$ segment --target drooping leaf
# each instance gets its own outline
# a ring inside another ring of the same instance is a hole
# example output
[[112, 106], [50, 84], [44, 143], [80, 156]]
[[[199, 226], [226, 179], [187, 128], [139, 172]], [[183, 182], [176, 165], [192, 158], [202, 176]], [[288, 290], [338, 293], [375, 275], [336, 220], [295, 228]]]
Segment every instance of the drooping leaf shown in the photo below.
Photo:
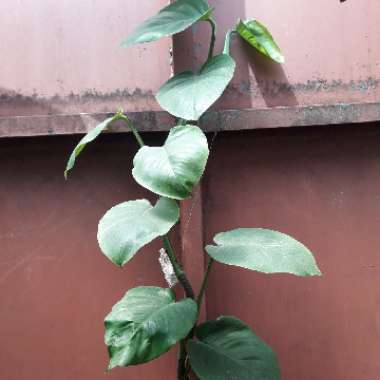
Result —
[[110, 123], [114, 121], [119, 116], [115, 114], [115, 116], [108, 118], [99, 124], [84, 136], [79, 142], [71, 154], [67, 163], [66, 169], [64, 173], [65, 178], [67, 178], [69, 172], [74, 166], [76, 159], [85, 147], [89, 143], [96, 139], [101, 133], [104, 130], [108, 127]]
[[109, 369], [119, 366], [135, 365], [147, 362], [156, 358], [168, 351], [175, 344], [186, 336], [194, 325], [197, 317], [197, 303], [191, 299], [185, 299], [176, 303], [172, 290], [156, 287], [139, 287], [129, 290], [123, 298], [114, 306], [109, 314], [105, 319], [105, 342], [108, 347], [110, 359]]
[[209, 152], [208, 145], [206, 137], [200, 128], [192, 125], [185, 125], [172, 128], [167, 139], [162, 147], [151, 147], [145, 146], [140, 149], [133, 160], [134, 166], [132, 173], [134, 178], [139, 184], [155, 193], [166, 197], [180, 200], [189, 197], [193, 188], [199, 181], [204, 171]]
[[207, 61], [201, 69], [199, 73], [185, 72], [176, 75], [164, 84], [157, 93], [156, 98], [161, 107], [173, 115], [186, 120], [198, 120], [203, 113], [220, 97], [232, 78], [235, 70], [235, 61], [227, 54], [220, 54]]
[[268, 30], [263, 24], [256, 20], [249, 20], [245, 21], [239, 20], [237, 25], [236, 30], [241, 37], [260, 52], [266, 56], [279, 63], [284, 63], [285, 59], [280, 49], [271, 34]]
[[203, 0], [178, 0], [164, 8], [155, 16], [147, 20], [136, 29], [122, 44], [122, 46], [127, 47], [134, 44], [149, 42], [178, 33], [186, 29], [196, 22], [203, 19], [207, 19], [213, 9]]
[[276, 356], [272, 349], [253, 332], [250, 327], [238, 319], [233, 317], [221, 317], [214, 321], [210, 321], [203, 324], [196, 328], [196, 336], [199, 340], [189, 340], [188, 347], [190, 363], [192, 368], [200, 380], [280, 380], [280, 373]]
[[285, 234], [271, 230], [258, 228], [241, 228], [230, 231], [217, 234], [214, 238], [216, 245], [209, 245], [205, 248], [208, 254], [215, 260], [222, 263], [241, 267], [265, 273], [288, 273], [303, 276], [310, 276], [321, 275], [312, 253], [301, 243], [289, 236]]
[[175, 201], [165, 198], [160, 198], [154, 207], [145, 199], [141, 200], [131, 201], [122, 203], [110, 209], [99, 222], [97, 238], [102, 252], [114, 263], [121, 266], [128, 262], [137, 252], [141, 248], [156, 238], [165, 235], [175, 225], [179, 218], [179, 208]]

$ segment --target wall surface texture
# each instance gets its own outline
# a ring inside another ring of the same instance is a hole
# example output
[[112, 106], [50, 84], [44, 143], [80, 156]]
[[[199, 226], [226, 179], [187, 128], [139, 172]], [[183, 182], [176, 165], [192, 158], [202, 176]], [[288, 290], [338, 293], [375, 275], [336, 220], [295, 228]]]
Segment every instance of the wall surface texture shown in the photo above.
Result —
[[[93, 127], [95, 121], [121, 107], [128, 113], [137, 112], [142, 115], [132, 115], [141, 130], [167, 129], [174, 121], [162, 118], [153, 95], [174, 71], [199, 68], [206, 58], [210, 32], [208, 23], [199, 23], [183, 34], [156, 42], [124, 49], [119, 47], [121, 41], [142, 21], [167, 4], [167, 0], [111, 0], [106, 2], [97, 0], [54, 2], [46, 0], [1, 0], [0, 15], [4, 15], [0, 28], [0, 54], [2, 58], [0, 74], [0, 137], [82, 133]], [[228, 124], [220, 123], [213, 113], [205, 117], [204, 125], [210, 124], [213, 129], [246, 129], [304, 125], [339, 124], [380, 120], [380, 52], [378, 48], [380, 8], [379, 0], [361, 0], [341, 2], [337, 0], [321, 0], [317, 2], [307, 2], [300, 0], [278, 0], [274, 6], [263, 0], [210, 0], [210, 4], [215, 7], [215, 18], [218, 23], [217, 53], [221, 51], [225, 32], [236, 24], [237, 19], [257, 18], [268, 26], [285, 54], [285, 65], [274, 64], [248, 47], [246, 43], [235, 38], [232, 44], [232, 53], [237, 62], [235, 77], [222, 99], [212, 110], [231, 110]], [[268, 114], [267, 110], [277, 110]]]
[[324, 275], [319, 278], [298, 278], [287, 275], [264, 275], [217, 264], [211, 276], [211, 287], [207, 296], [207, 310], [209, 319], [222, 315], [236, 315], [247, 322], [272, 345], [279, 355], [283, 380], [354, 380], [377, 379], [380, 369], [378, 355], [380, 348], [380, 256], [379, 252], [380, 194], [380, 132], [379, 125], [359, 127], [326, 127], [313, 129], [232, 133], [222, 135], [216, 139], [204, 185], [204, 217], [205, 243], [209, 244], [216, 233], [240, 227], [261, 227], [273, 229], [292, 235], [307, 245], [314, 253]]
[[103, 340], [103, 318], [130, 287], [142, 285], [166, 286], [157, 263], [159, 243], [151, 245], [141, 251], [125, 269], [119, 269], [100, 252], [96, 239], [97, 223], [108, 209], [118, 203], [131, 199], [152, 198], [127, 175], [131, 168], [131, 161], [137, 146], [128, 136], [118, 136], [103, 139], [87, 149], [71, 178], [66, 183], [63, 174], [66, 158], [77, 139], [52, 137], [17, 140], [0, 139], [0, 168], [1, 172], [0, 191], [0, 303], [0, 378], [6, 380], [54, 380], [141, 379], [164, 380], [167, 373], [175, 373], [176, 367], [174, 352], [144, 367], [133, 367], [127, 372], [117, 369], [107, 374], [108, 355]]
[[[285, 275], [266, 276], [217, 264], [211, 274], [210, 288], [206, 295], [207, 317], [214, 318], [220, 315], [235, 315], [248, 323], [278, 352], [284, 380], [355, 380], [376, 379], [379, 372], [378, 353], [380, 349], [380, 294], [378, 285], [380, 257], [376, 249], [378, 245], [380, 170], [380, 131], [376, 125], [356, 127], [326, 127], [217, 134], [203, 185], [203, 238], [202, 233], [202, 215], [197, 214], [202, 200], [188, 202], [193, 214], [189, 223], [186, 211], [181, 231], [182, 262], [198, 288], [204, 256], [200, 246], [210, 243], [215, 233], [242, 226], [271, 228], [290, 234], [305, 243], [314, 252], [324, 275], [320, 278], [303, 279]], [[66, 157], [75, 142], [71, 137], [56, 137], [0, 140], [0, 168], [2, 175], [0, 190], [1, 223], [0, 296], [2, 302], [0, 312], [0, 378], [9, 380], [114, 379], [141, 379], [166, 380], [175, 370], [175, 351], [145, 366], [105, 373], [107, 355], [103, 340], [103, 318], [128, 288], [140, 285], [165, 285], [157, 264], [159, 242], [149, 245], [122, 270], [118, 269], [101, 254], [96, 242], [97, 221], [109, 207], [125, 200], [152, 196], [135, 184], [128, 173], [136, 146], [129, 137], [120, 134], [104, 137], [85, 151], [69, 181], [64, 182], [62, 172]], [[165, 138], [161, 135], [147, 140], [158, 145]]]
[[63, 1], [59, 2], [44, 0], [26, 0], [22, 1], [2, 0], [0, 4], [0, 13], [2, 20], [0, 30], [0, 53], [1, 59], [0, 82], [0, 116], [25, 116], [55, 114], [67, 114], [113, 112], [120, 106], [129, 111], [158, 109], [153, 94], [170, 74], [170, 40], [166, 39], [154, 44], [126, 49], [120, 48], [121, 41], [141, 22], [167, 4], [167, 0], [109, 0], [105, 2], [100, 0]]
[[[380, 50], [377, 45], [380, 34], [378, 23], [380, 16], [380, 6], [377, 0], [367, 0], [348, 1], [343, 4], [338, 0], [320, 0], [316, 2], [306, 2], [302, 0], [279, 0], [269, 6], [268, 1], [233, 0], [220, 0], [211, 2], [215, 5], [215, 16], [219, 26], [218, 49], [222, 48], [225, 32], [235, 25], [237, 19], [258, 19], [268, 26], [285, 55], [285, 65], [273, 64], [259, 54], [252, 51], [245, 42], [235, 41], [232, 45], [232, 52], [238, 63], [238, 68], [232, 85], [218, 107], [240, 109], [282, 106], [295, 107], [328, 104], [348, 104], [358, 102], [378, 102], [380, 98]], [[203, 25], [195, 29], [193, 39], [198, 42], [194, 51], [194, 65], [199, 65], [205, 58], [208, 46], [209, 25]]]

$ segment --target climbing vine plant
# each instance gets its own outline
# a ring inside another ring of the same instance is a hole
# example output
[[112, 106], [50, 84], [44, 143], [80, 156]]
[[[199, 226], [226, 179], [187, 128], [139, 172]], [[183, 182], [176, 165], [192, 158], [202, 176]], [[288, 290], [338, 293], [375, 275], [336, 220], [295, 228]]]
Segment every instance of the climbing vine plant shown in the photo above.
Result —
[[207, 109], [220, 97], [232, 78], [235, 70], [235, 62], [230, 53], [231, 34], [237, 34], [253, 47], [269, 58], [279, 63], [284, 61], [282, 53], [266, 27], [257, 20], [239, 21], [234, 29], [227, 33], [223, 52], [215, 56], [214, 49], [216, 33], [216, 24], [213, 17], [213, 10], [205, 0], [177, 0], [141, 25], [121, 44], [125, 47], [136, 44], [149, 42], [181, 32], [198, 22], [208, 22], [211, 27], [211, 38], [207, 60], [198, 72], [183, 72], [172, 77], [159, 89], [156, 98], [161, 107], [179, 119], [178, 125], [171, 129], [163, 146], [156, 147], [146, 146], [142, 138], [128, 117], [121, 110], [101, 123], [83, 137], [70, 156], [65, 173], [65, 178], [74, 166], [76, 159], [88, 143], [92, 141], [114, 121], [121, 120], [131, 129], [140, 148], [134, 158], [132, 175], [139, 184], [159, 196], [154, 206], [146, 199], [125, 202], [112, 207], [100, 220], [97, 235], [100, 249], [115, 265], [124, 266], [146, 245], [156, 239], [161, 238], [167, 263], [165, 271], [183, 287], [185, 297], [177, 301], [171, 288], [144, 286], [130, 289], [105, 318], [105, 341], [110, 356], [109, 369], [119, 366], [124, 367], [146, 363], [159, 357], [179, 343], [177, 380], [187, 380], [191, 371], [201, 380], [277, 380], [281, 377], [276, 355], [268, 345], [252, 331], [248, 325], [235, 317], [225, 316], [199, 324], [198, 319], [210, 271], [214, 261], [265, 273], [288, 273], [300, 276], [317, 276], [321, 274], [312, 254], [304, 245], [285, 234], [271, 230], [258, 228], [239, 228], [217, 234], [214, 238], [214, 244], [204, 247], [209, 259], [200, 293], [196, 295], [174, 252], [168, 233], [179, 221], [179, 202], [190, 197], [194, 187], [200, 180], [204, 172], [209, 154], [208, 140], [196, 123]]

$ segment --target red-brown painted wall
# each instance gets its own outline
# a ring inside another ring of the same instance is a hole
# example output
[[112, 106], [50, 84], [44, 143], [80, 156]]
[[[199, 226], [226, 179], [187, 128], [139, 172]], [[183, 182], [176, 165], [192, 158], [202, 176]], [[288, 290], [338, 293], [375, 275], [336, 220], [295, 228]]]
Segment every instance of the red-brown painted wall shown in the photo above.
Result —
[[[380, 132], [376, 124], [358, 127], [322, 127], [219, 134], [214, 142], [210, 160], [203, 186], [203, 220], [205, 243], [209, 243], [215, 233], [241, 226], [258, 226], [276, 229], [290, 234], [307, 244], [315, 254], [325, 276], [306, 279], [282, 275], [269, 276], [219, 265], [213, 270], [207, 298], [207, 316], [235, 315], [247, 322], [278, 352], [284, 380], [354, 380], [377, 379], [379, 371], [380, 329], [379, 246]], [[175, 371], [175, 351], [145, 366], [116, 370], [106, 375], [107, 352], [104, 345], [102, 320], [113, 304], [131, 287], [139, 285], [164, 285], [156, 260], [159, 243], [150, 245], [122, 270], [111, 264], [100, 252], [96, 242], [97, 221], [108, 208], [121, 201], [151, 196], [133, 182], [128, 173], [136, 146], [126, 135], [104, 136], [84, 152], [69, 181], [65, 184], [62, 173], [66, 158], [77, 138], [37, 138], [0, 141], [0, 166], [1, 170], [0, 203], [1, 210], [0, 311], [0, 378], [9, 380], [114, 379], [173, 379]], [[198, 241], [188, 241], [191, 236], [201, 239], [199, 213], [195, 213], [186, 231], [184, 263], [196, 282], [202, 266], [195, 268], [190, 254], [202, 259]], [[148, 135], [152, 143], [159, 143], [164, 136]]]
[[98, 219], [112, 206], [123, 201], [151, 196], [136, 184], [129, 175], [132, 157], [137, 147], [133, 140], [125, 135], [102, 136], [98, 143], [86, 148], [68, 182], [62, 179], [66, 158], [79, 138], [38, 138], [13, 140], [7, 139], [0, 140], [0, 298], [0, 380], [60, 380], [141, 379], [166, 380], [169, 373], [175, 373], [175, 351], [150, 364], [125, 370], [117, 369], [106, 375], [108, 359], [106, 348], [103, 342], [103, 320], [113, 304], [121, 298], [128, 288], [140, 285], [165, 285], [157, 263], [159, 243], [152, 244], [137, 255], [125, 269], [119, 269], [102, 255], [97, 245], [96, 236]]
[[380, 238], [380, 132], [379, 125], [358, 127], [330, 127], [314, 129], [298, 129], [222, 134], [215, 142], [204, 185], [204, 214], [205, 240], [210, 243], [215, 233], [239, 227], [265, 227], [288, 233], [305, 243], [314, 252], [324, 277], [303, 279], [285, 275], [265, 275], [217, 264], [211, 276], [210, 289], [207, 294], [207, 310], [209, 319], [222, 315], [235, 315], [249, 323], [278, 352], [284, 380], [355, 380], [378, 379], [380, 371], [379, 353], [380, 349], [380, 256], [379, 252]]
[[[219, 134], [214, 145], [206, 177], [194, 208], [191, 200], [181, 210], [186, 224], [180, 225], [182, 261], [198, 289], [203, 265], [202, 239], [209, 243], [216, 232], [240, 226], [261, 226], [288, 232], [308, 245], [315, 253], [324, 274], [323, 278], [301, 279], [283, 275], [267, 276], [217, 265], [213, 271], [204, 315], [213, 318], [221, 314], [235, 314], [250, 324], [278, 351], [284, 380], [373, 380], [379, 378], [380, 327], [379, 246], [380, 133], [377, 125], [305, 128]], [[102, 319], [128, 288], [138, 285], [164, 285], [156, 260], [159, 243], [148, 246], [123, 271], [116, 268], [101, 255], [96, 242], [97, 222], [108, 208], [121, 201], [151, 196], [133, 182], [129, 175], [136, 146], [129, 136], [105, 136], [86, 150], [67, 184], [62, 174], [68, 155], [80, 137], [0, 139], [0, 380], [133, 379], [166, 380], [175, 376], [175, 351], [149, 365], [105, 373], [107, 355], [103, 340]], [[0, 73], [0, 136], [16, 136], [79, 133], [91, 129], [98, 119], [122, 106], [126, 112], [145, 112], [134, 116], [138, 129], [161, 130], [174, 122], [157, 111], [154, 94], [171, 73], [170, 39], [125, 50], [117, 48], [121, 39], [145, 18], [153, 14], [168, 1], [83, 1], [71, 7], [69, 1], [54, 5], [42, 0], [17, 2], [6, 0], [0, 2], [0, 13], [6, 14], [0, 29], [5, 30], [0, 47], [2, 62]], [[235, 39], [231, 47], [238, 64], [233, 82], [215, 109], [232, 109], [228, 118], [209, 119], [213, 129], [247, 129], [379, 120], [380, 72], [378, 41], [379, 0], [318, 1], [314, 2], [279, 0], [274, 8], [268, 1], [212, 0], [219, 25], [217, 51], [221, 49], [224, 31], [233, 26], [237, 18], [260, 18], [273, 32], [287, 58], [284, 66], [272, 64]], [[174, 72], [197, 68], [206, 58], [210, 28], [205, 22], [174, 38]], [[149, 135], [154, 143], [164, 137]]]

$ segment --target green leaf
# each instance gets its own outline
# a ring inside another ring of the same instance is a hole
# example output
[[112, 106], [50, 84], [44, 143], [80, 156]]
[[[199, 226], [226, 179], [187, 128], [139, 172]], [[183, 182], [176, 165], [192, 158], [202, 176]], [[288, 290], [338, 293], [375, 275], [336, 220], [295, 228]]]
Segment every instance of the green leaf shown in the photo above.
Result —
[[221, 317], [214, 321], [209, 321], [196, 328], [196, 336], [199, 341], [193, 340], [188, 341], [188, 349], [190, 362], [191, 366], [198, 377], [202, 380], [280, 380], [280, 372], [276, 356], [272, 349], [253, 332], [249, 326], [236, 318], [230, 317]]
[[204, 0], [178, 0], [177, 1], [164, 8], [155, 16], [147, 20], [134, 31], [126, 40], [122, 42], [122, 46], [127, 47], [134, 44], [149, 42], [178, 33], [186, 29], [196, 22], [208, 18], [211, 13], [212, 9]]
[[209, 151], [206, 137], [199, 127], [191, 125], [185, 125], [172, 128], [167, 139], [162, 147], [151, 147], [145, 146], [140, 149], [133, 160], [134, 166], [132, 173], [134, 178], [139, 184], [155, 193], [166, 197], [180, 200], [189, 197], [193, 188], [199, 181], [204, 171], [207, 162]]
[[154, 207], [145, 199], [141, 200], [131, 201], [122, 203], [110, 209], [99, 222], [97, 238], [102, 252], [114, 263], [121, 266], [128, 262], [137, 252], [141, 248], [156, 238], [164, 235], [175, 225], [179, 218], [179, 208], [175, 201], [165, 198], [160, 198]]
[[111, 312], [105, 319], [105, 342], [108, 347], [110, 359], [109, 369], [119, 366], [125, 366], [141, 364], [153, 360], [166, 352], [181, 339], [185, 338], [195, 324], [197, 317], [197, 306], [195, 301], [188, 298], [176, 303], [172, 290], [156, 287], [138, 287], [129, 290], [123, 298], [113, 307]]
[[274, 40], [272, 36], [268, 30], [263, 24], [256, 20], [251, 20], [243, 21], [239, 20], [237, 26], [236, 30], [241, 37], [260, 52], [266, 56], [279, 63], [284, 63], [285, 59], [280, 49]]
[[74, 166], [76, 159], [85, 147], [89, 143], [96, 139], [99, 135], [104, 130], [108, 127], [110, 123], [117, 119], [120, 115], [116, 115], [105, 120], [99, 124], [82, 138], [77, 145], [74, 150], [71, 154], [67, 164], [66, 169], [64, 173], [65, 178], [67, 179], [68, 173]]
[[265, 273], [288, 273], [303, 276], [308, 276], [321, 275], [314, 258], [311, 252], [302, 244], [286, 234], [266, 229], [256, 228], [241, 228], [230, 231], [217, 234], [214, 239], [216, 246], [209, 245], [205, 248], [209, 255], [216, 261], [230, 265], [233, 265]]
[[185, 72], [176, 75], [164, 84], [157, 93], [156, 98], [161, 107], [173, 115], [186, 120], [198, 120], [203, 113], [221, 96], [233, 76], [235, 68], [235, 61], [227, 54], [220, 54], [207, 61], [201, 69], [199, 73]]

